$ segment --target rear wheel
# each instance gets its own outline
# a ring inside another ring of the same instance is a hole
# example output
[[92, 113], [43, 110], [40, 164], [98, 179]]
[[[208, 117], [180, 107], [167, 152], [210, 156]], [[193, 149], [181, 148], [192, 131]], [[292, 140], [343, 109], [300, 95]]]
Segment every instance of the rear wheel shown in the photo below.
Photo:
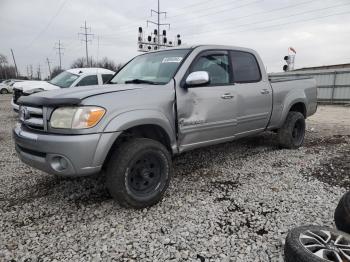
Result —
[[286, 119], [283, 125], [278, 131], [278, 135], [279, 143], [281, 147], [291, 149], [295, 149], [299, 147], [303, 144], [305, 133], [305, 119], [302, 113], [298, 112], [290, 111], [288, 114]]
[[136, 138], [122, 144], [112, 155], [107, 165], [106, 176], [106, 185], [111, 195], [123, 206], [130, 206], [136, 208], [144, 208], [155, 204], [161, 200], [169, 184], [170, 179], [172, 175], [172, 163], [170, 153], [160, 142], [149, 139], [141, 138]]
[[350, 191], [349, 191], [343, 195], [339, 202], [335, 211], [334, 216], [335, 222], [337, 229], [347, 233], [350, 233]]

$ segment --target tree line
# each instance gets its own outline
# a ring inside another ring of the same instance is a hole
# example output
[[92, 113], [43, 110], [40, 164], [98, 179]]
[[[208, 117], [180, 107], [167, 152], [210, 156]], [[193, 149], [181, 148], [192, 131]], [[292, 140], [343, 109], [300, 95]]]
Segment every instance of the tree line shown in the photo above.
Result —
[[[8, 60], [6, 56], [0, 53], [0, 79], [25, 79], [42, 80], [40, 69], [37, 69], [36, 72], [33, 72], [33, 68], [31, 67], [27, 69], [26, 75], [21, 74], [17, 76], [15, 66], [9, 64]], [[70, 68], [75, 68], [94, 67], [103, 68], [111, 70], [116, 72], [122, 67], [122, 63], [117, 63], [105, 57], [97, 61], [93, 59], [89, 59], [89, 66], [87, 66], [85, 58], [78, 58], [72, 62]], [[51, 69], [51, 74], [48, 79], [44, 80], [49, 80], [65, 70], [65, 69], [56, 66]]]

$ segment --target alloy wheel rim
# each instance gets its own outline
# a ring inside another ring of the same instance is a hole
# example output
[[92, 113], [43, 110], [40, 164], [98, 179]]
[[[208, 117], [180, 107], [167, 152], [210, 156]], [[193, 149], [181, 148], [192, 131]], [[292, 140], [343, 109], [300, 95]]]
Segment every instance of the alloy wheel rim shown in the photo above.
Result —
[[327, 230], [308, 230], [300, 234], [299, 239], [304, 248], [314, 255], [326, 261], [337, 262], [350, 262], [350, 241], [346, 237], [339, 233], [335, 233]]

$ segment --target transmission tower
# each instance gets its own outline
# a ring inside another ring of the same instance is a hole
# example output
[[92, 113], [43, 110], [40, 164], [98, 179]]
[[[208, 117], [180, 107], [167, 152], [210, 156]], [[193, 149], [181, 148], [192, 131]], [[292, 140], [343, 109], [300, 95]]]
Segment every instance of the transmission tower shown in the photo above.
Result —
[[60, 41], [59, 39], [58, 44], [57, 42], [54, 48], [58, 50], [59, 60], [59, 67], [61, 71], [62, 67], [62, 62], [61, 58], [62, 60], [62, 55], [63, 55], [62, 51], [64, 48], [62, 45], [62, 43]]
[[89, 32], [91, 32], [91, 28], [89, 27], [87, 27], [86, 20], [84, 26], [80, 27], [83, 31], [83, 33], [78, 33], [78, 34], [83, 36], [83, 39], [81, 39], [84, 43], [85, 41], [86, 55], [86, 60], [87, 66], [89, 66], [89, 62], [88, 49], [88, 42], [92, 42], [92, 40], [88, 37], [95, 35], [91, 33], [89, 33], [88, 32], [89, 29]]
[[147, 28], [151, 24], [155, 25], [156, 27], [151, 34], [144, 35], [143, 28], [139, 26], [138, 37], [138, 51], [145, 52], [170, 47], [181, 45], [180, 35], [178, 34], [175, 41], [168, 41], [167, 34], [166, 30], [163, 30], [160, 34], [161, 27], [166, 26], [170, 29], [170, 23], [161, 23], [161, 17], [163, 14], [166, 19], [166, 12], [160, 10], [160, 1], [158, 0], [157, 10], [151, 9], [151, 17], [155, 13], [157, 17], [157, 21], [147, 20]]

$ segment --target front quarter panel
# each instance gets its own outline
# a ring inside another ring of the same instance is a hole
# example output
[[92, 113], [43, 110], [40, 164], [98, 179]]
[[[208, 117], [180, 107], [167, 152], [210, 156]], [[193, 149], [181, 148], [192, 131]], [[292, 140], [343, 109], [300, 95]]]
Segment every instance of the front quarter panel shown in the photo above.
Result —
[[154, 86], [148, 85], [143, 88], [131, 90], [98, 95], [84, 99], [83, 104], [101, 106], [106, 109], [106, 114], [98, 125], [94, 128], [94, 132], [100, 132], [102, 133], [123, 131], [132, 127], [140, 125], [157, 125], [162, 128], [168, 135], [172, 145], [176, 144], [175, 133], [175, 114], [174, 109], [175, 93], [172, 80], [170, 83], [166, 85]]

